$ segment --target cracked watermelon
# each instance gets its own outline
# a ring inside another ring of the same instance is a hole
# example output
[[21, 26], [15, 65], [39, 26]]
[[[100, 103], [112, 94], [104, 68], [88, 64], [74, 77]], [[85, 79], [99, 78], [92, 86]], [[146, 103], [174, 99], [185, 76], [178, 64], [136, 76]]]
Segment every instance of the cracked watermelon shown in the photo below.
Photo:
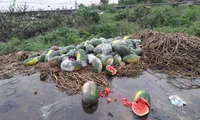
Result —
[[148, 92], [144, 90], [141, 90], [137, 92], [133, 100], [134, 101], [132, 105], [132, 109], [135, 114], [139, 116], [144, 116], [149, 113], [150, 103], [151, 101], [150, 96]]
[[107, 65], [105, 71], [107, 76], [108, 75], [115, 75], [117, 72], [117, 70], [110, 65]]
[[107, 56], [104, 58], [102, 60], [103, 67], [106, 67], [108, 65], [112, 65], [114, 61], [114, 58], [113, 57], [108, 55], [109, 56]]

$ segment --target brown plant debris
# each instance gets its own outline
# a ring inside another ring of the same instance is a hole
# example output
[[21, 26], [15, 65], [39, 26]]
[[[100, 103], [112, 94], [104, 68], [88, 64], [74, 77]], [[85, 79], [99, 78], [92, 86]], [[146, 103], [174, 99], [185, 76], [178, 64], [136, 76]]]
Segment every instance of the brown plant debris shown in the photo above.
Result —
[[131, 37], [136, 38], [143, 40], [142, 41], [142, 47], [143, 53], [142, 60], [147, 64], [148, 64], [151, 69], [166, 73], [169, 75], [174, 76], [196, 77], [200, 76], [200, 38], [183, 33], [165, 33], [149, 31], [144, 31], [136, 34]]

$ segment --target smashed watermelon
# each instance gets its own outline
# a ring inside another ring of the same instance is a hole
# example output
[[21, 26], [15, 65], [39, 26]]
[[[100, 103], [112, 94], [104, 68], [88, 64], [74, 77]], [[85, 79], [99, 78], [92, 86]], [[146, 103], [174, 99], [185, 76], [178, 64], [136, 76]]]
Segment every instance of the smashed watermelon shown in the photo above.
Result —
[[141, 97], [137, 99], [132, 105], [132, 110], [136, 115], [140, 116], [144, 116], [149, 113], [149, 105], [147, 101]]
[[117, 70], [110, 65], [107, 65], [105, 71], [107, 76], [108, 75], [115, 75], [117, 72]]

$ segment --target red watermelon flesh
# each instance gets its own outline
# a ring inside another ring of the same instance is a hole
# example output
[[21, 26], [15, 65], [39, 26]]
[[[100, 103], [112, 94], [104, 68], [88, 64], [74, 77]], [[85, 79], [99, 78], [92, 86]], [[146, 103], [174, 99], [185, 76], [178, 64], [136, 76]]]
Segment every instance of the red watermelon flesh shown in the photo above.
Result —
[[107, 72], [108, 71], [113, 75], [115, 75], [117, 72], [118, 71], [111, 66], [112, 65], [107, 65], [106, 68]]
[[137, 99], [132, 105], [132, 109], [135, 114], [139, 116], [143, 116], [149, 113], [149, 106], [148, 102], [144, 99], [140, 97], [140, 98]]

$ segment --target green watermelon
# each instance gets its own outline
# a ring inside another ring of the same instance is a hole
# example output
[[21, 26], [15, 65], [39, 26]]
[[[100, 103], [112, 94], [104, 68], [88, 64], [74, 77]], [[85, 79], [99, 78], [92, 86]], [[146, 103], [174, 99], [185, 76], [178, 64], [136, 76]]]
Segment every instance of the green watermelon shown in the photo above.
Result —
[[131, 54], [135, 54], [135, 49], [131, 47], [129, 47], [130, 52]]
[[139, 48], [135, 49], [135, 51], [136, 55], [141, 56], [142, 54], [142, 48]]
[[79, 62], [75, 60], [76, 61], [71, 61], [67, 59], [63, 61], [62, 62], [60, 66], [62, 70], [69, 71], [76, 71], [81, 69], [82, 68], [82, 64]]
[[115, 75], [117, 72], [118, 71], [111, 66], [112, 65], [107, 65], [105, 71], [107, 76], [108, 75]]
[[132, 41], [133, 48], [136, 49], [136, 44], [137, 44], [135, 40], [134, 39], [130, 39], [128, 40]]
[[103, 69], [102, 64], [102, 63], [100, 59], [96, 57], [92, 60], [92, 67], [94, 71], [94, 72], [99, 73], [103, 72], [102, 71], [102, 67]]
[[106, 55], [102, 53], [103, 54], [98, 54], [95, 56], [101, 60], [106, 57]]
[[71, 57], [75, 57], [75, 49], [73, 49], [69, 50], [69, 51], [66, 55]]
[[64, 47], [60, 50], [60, 54], [65, 54], [69, 52], [69, 50], [74, 49], [76, 47], [74, 45], [71, 45]]
[[124, 36], [123, 40], [126, 40], [130, 38], [129, 36]]
[[151, 100], [150, 96], [148, 92], [144, 90], [141, 90], [137, 92], [133, 100], [132, 109], [135, 114], [139, 116], [143, 116], [149, 113], [150, 103], [151, 105]]
[[23, 65], [33, 65], [37, 64], [40, 60], [41, 57], [37, 56], [39, 57], [30, 58], [26, 59], [23, 63], [25, 64]]
[[60, 49], [59, 48], [58, 46], [52, 46], [51, 49], [52, 50], [56, 51]]
[[127, 46], [127, 45], [126, 41], [122, 40], [114, 40], [113, 42], [112, 40], [112, 45], [122, 45]]
[[95, 47], [99, 45], [100, 44], [102, 44], [102, 40], [101, 39], [93, 38], [94, 39], [90, 39], [92, 40], [90, 41], [93, 46]]
[[129, 63], [135, 63], [139, 62], [140, 57], [134, 54], [129, 54], [131, 55], [128, 55], [124, 57], [123, 56], [123, 61], [128, 64]]
[[82, 100], [84, 104], [88, 106], [92, 106], [98, 103], [98, 102], [97, 87], [95, 83], [93, 81], [89, 81], [85, 83], [82, 88]]
[[45, 62], [45, 57], [49, 50], [47, 50], [43, 52], [40, 56], [40, 62]]
[[77, 52], [76, 56], [76, 60], [80, 62], [83, 61], [87, 61], [87, 57], [86, 53], [83, 49], [79, 49]]
[[120, 37], [115, 37], [114, 40], [122, 40], [122, 38]]
[[50, 54], [53, 54], [51, 53], [55, 50], [49, 50], [46, 55], [45, 58], [45, 62], [49, 62], [48, 61], [50, 57], [49, 58]]
[[114, 65], [120, 65], [120, 64], [122, 61], [122, 59], [120, 55], [118, 54], [117, 53], [114, 57]]
[[88, 63], [91, 64], [94, 58], [95, 58], [97, 57], [93, 54], [89, 54], [87, 55], [88, 61]]
[[49, 59], [50, 58], [57, 56], [60, 56], [61, 55], [59, 50], [57, 51], [51, 51], [53, 52], [49, 55]]
[[102, 43], [107, 43], [107, 40], [104, 38], [100, 38], [98, 39], [102, 41]]
[[93, 50], [95, 54], [99, 54], [103, 53], [107, 55], [108, 54], [112, 52], [112, 46], [111, 45], [107, 43], [102, 43], [104, 44], [100, 44], [93, 49], [95, 50]]
[[138, 39], [134, 39], [134, 42], [140, 44], [142, 43], [142, 41]]
[[111, 52], [113, 53], [108, 54], [113, 57], [117, 54], [119, 53], [116, 52]]
[[34, 53], [27, 58], [33, 58], [39, 56], [39, 53]]
[[126, 43], [128, 47], [130, 47], [134, 48], [134, 46], [131, 40], [129, 39], [125, 41], [127, 42]]
[[108, 65], [112, 65], [114, 61], [113, 57], [111, 56], [107, 56], [101, 60], [104, 68], [105, 67]]
[[130, 54], [130, 52], [127, 46], [121, 45], [117, 45], [113, 46], [115, 52], [116, 52], [122, 57], [126, 56]]
[[110, 43], [115, 40], [112, 38], [110, 38], [106, 40], [108, 41], [106, 42]]
[[94, 49], [94, 46], [90, 44], [89, 43], [86, 47], [86, 53], [92, 53]]
[[57, 56], [50, 58], [49, 61], [61, 61], [63, 57], [61, 56]]

